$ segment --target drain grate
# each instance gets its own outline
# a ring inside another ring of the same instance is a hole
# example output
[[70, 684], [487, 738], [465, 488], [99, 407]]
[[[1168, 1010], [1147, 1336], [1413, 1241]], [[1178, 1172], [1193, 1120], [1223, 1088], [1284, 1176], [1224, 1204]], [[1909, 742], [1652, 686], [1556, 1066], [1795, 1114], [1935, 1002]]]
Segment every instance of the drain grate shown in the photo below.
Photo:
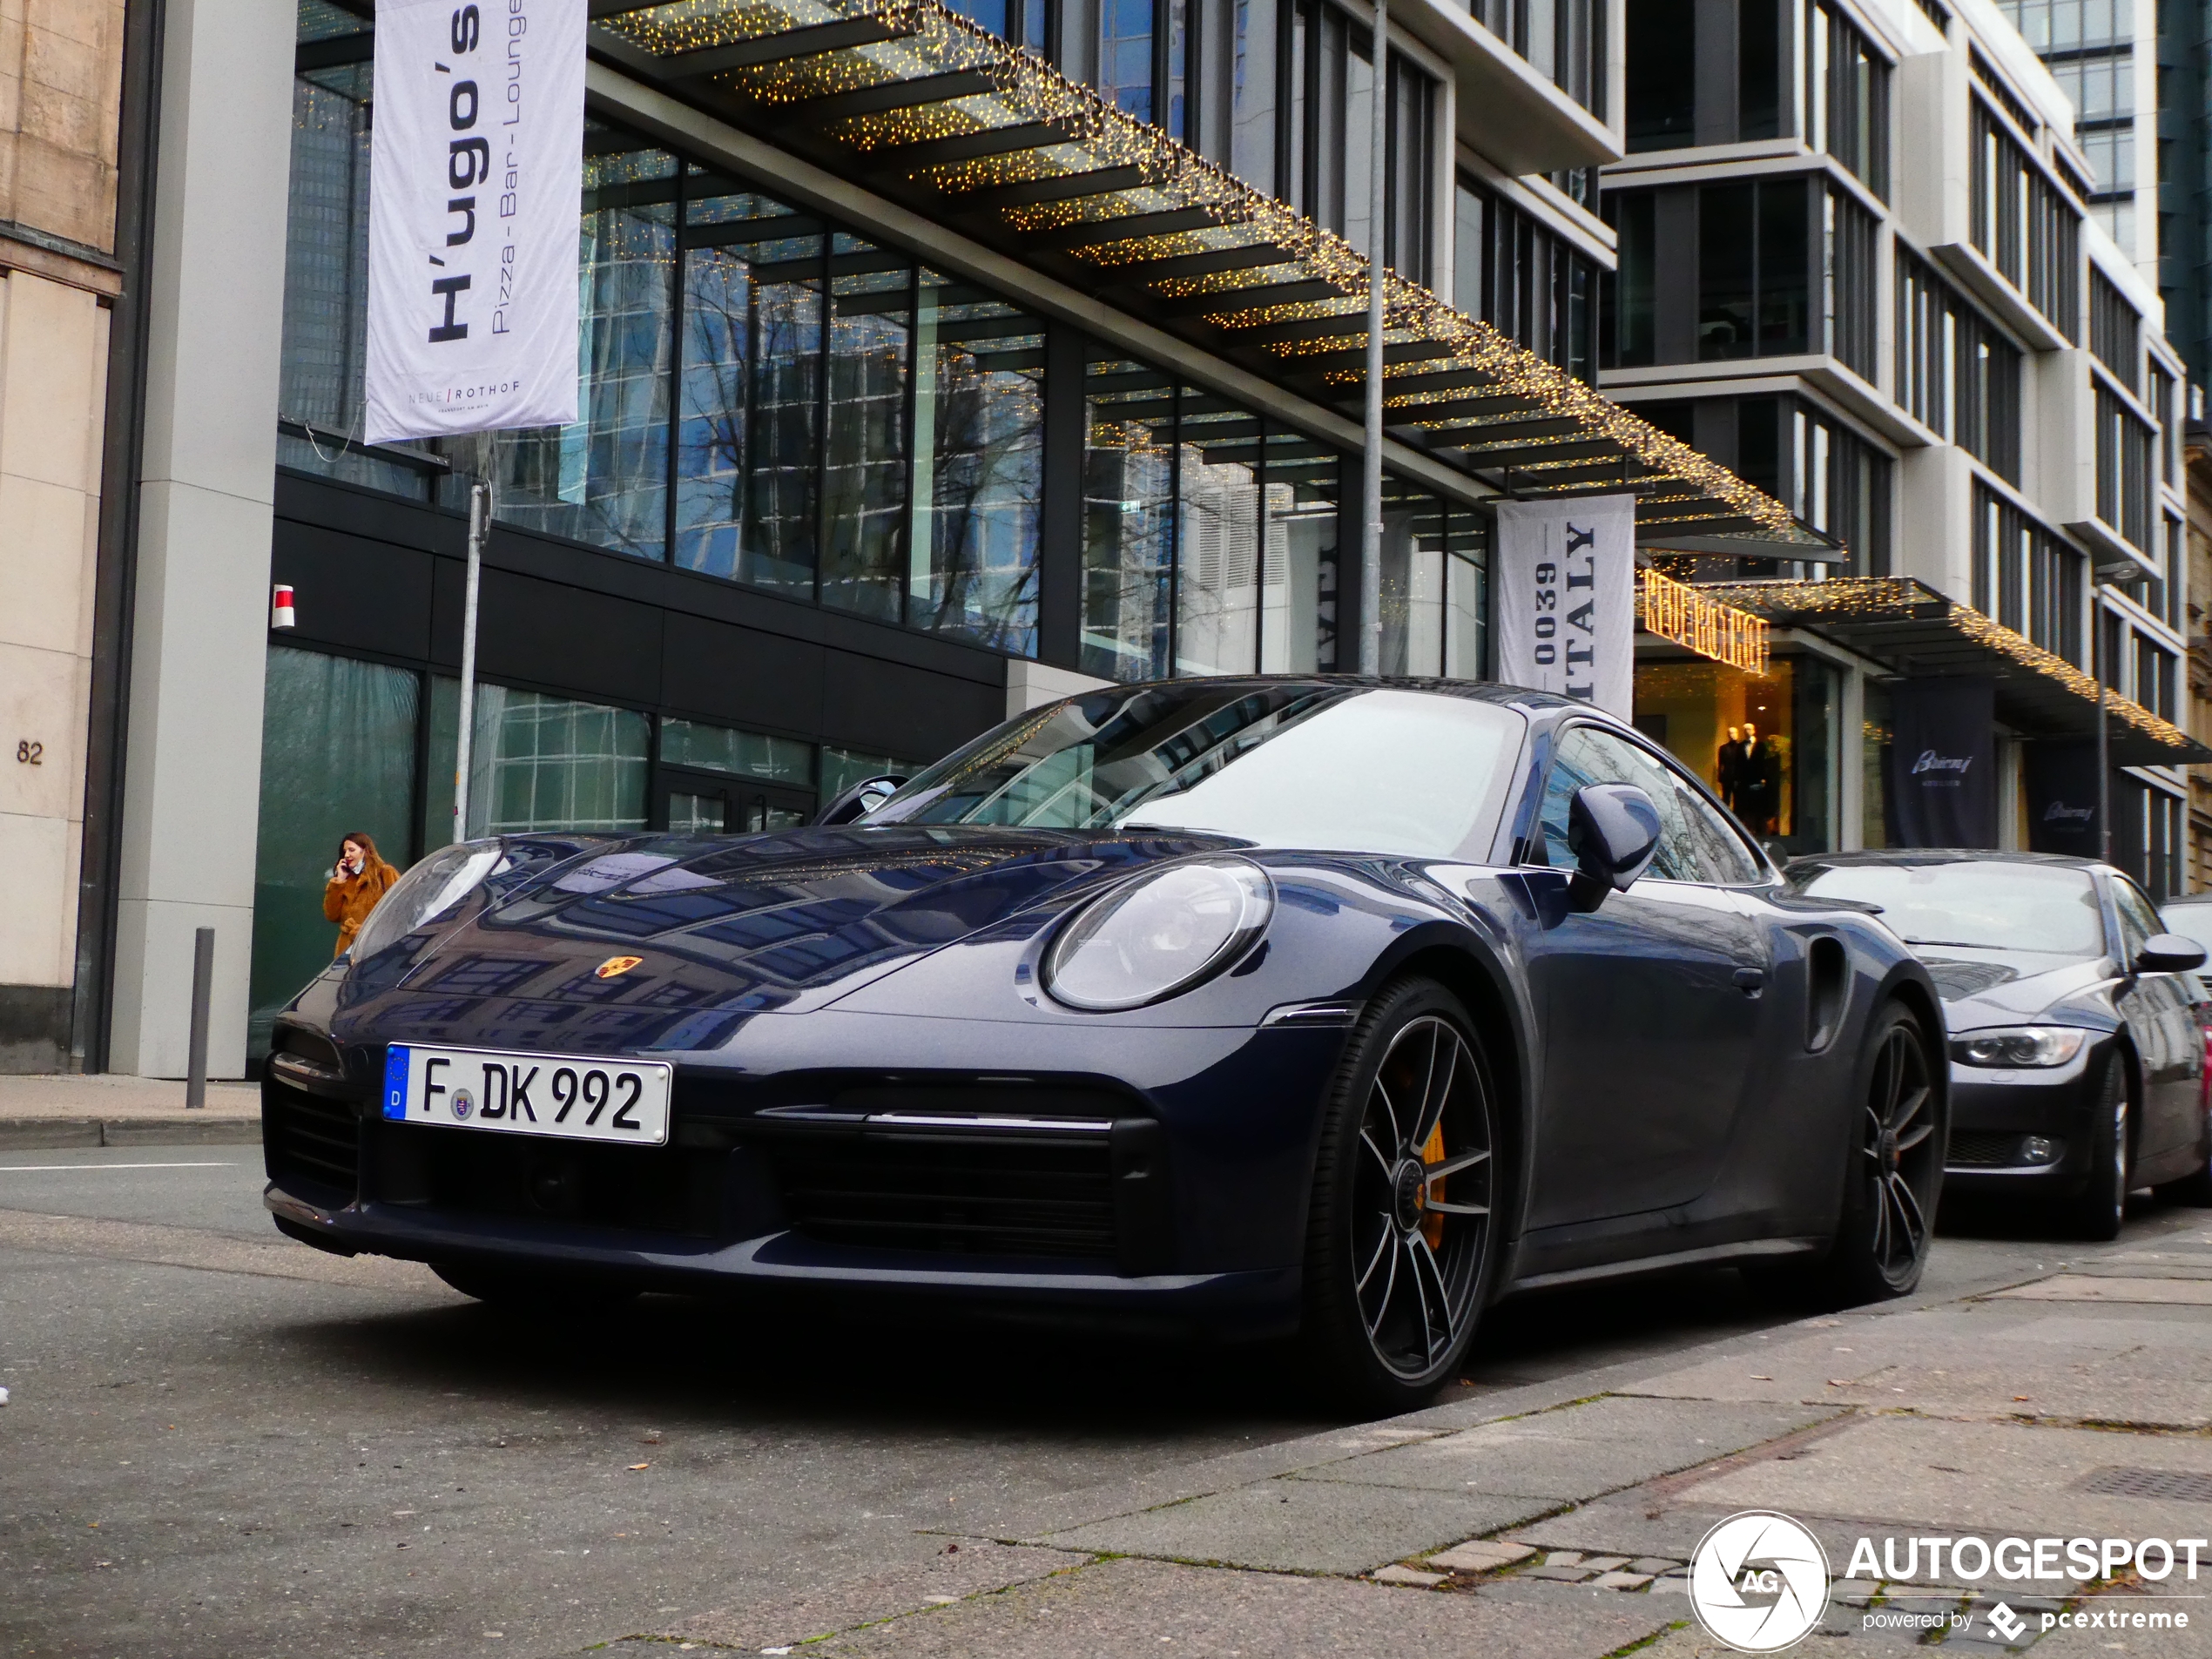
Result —
[[2112, 1467], [2094, 1471], [2079, 1480], [2075, 1489], [2081, 1493], [2212, 1504], [2212, 1474], [2161, 1469]]

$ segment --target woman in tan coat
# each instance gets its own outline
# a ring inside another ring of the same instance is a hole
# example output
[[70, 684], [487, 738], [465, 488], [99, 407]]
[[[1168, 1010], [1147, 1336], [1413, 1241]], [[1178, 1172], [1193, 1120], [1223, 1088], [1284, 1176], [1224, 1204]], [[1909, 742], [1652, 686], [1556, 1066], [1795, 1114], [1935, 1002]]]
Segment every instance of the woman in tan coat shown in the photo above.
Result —
[[339, 860], [327, 880], [323, 901], [325, 918], [340, 925], [334, 956], [349, 949], [364, 922], [386, 892], [398, 880], [400, 873], [379, 856], [372, 839], [365, 832], [347, 833], [341, 843]]

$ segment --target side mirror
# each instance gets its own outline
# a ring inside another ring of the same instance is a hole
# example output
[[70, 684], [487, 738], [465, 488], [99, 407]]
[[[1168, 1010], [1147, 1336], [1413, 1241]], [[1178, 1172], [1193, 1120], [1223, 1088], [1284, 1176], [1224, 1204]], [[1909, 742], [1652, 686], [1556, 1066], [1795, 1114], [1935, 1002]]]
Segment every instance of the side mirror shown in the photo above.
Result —
[[1662, 827], [1656, 805], [1645, 790], [1627, 783], [1588, 785], [1576, 792], [1570, 803], [1568, 840], [1578, 863], [1571, 887], [1577, 909], [1595, 910], [1608, 891], [1626, 891], [1645, 871], [1656, 852]]
[[817, 826], [840, 825], [853, 821], [881, 805], [907, 782], [907, 777], [898, 775], [884, 775], [865, 779], [840, 793], [813, 820]]
[[2205, 948], [2186, 936], [2168, 933], [2154, 935], [2145, 941], [2132, 967], [2136, 973], [2169, 973], [2190, 971], [2202, 967], [2208, 959]]

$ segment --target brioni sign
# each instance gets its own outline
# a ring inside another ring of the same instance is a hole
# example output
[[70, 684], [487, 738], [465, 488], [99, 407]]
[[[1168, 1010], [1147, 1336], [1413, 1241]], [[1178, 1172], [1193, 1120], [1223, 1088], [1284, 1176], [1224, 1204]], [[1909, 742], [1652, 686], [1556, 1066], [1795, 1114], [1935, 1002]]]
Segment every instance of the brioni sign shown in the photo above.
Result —
[[378, 0], [374, 43], [366, 436], [371, 442], [571, 422], [577, 417], [577, 265], [586, 0]]

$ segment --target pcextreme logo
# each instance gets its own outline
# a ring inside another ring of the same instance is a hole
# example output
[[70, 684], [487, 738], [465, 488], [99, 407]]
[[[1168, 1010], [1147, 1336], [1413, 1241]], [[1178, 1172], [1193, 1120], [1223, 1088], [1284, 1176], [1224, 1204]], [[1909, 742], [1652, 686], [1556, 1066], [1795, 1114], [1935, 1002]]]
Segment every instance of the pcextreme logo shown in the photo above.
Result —
[[1701, 1624], [1715, 1639], [1742, 1652], [1764, 1654], [1791, 1647], [1812, 1631], [1826, 1608], [1830, 1580], [1825, 1554], [1817, 1538], [1796, 1520], [1774, 1512], [1748, 1511], [1727, 1518], [1710, 1529], [1698, 1545], [1691, 1563], [1689, 1599]]

